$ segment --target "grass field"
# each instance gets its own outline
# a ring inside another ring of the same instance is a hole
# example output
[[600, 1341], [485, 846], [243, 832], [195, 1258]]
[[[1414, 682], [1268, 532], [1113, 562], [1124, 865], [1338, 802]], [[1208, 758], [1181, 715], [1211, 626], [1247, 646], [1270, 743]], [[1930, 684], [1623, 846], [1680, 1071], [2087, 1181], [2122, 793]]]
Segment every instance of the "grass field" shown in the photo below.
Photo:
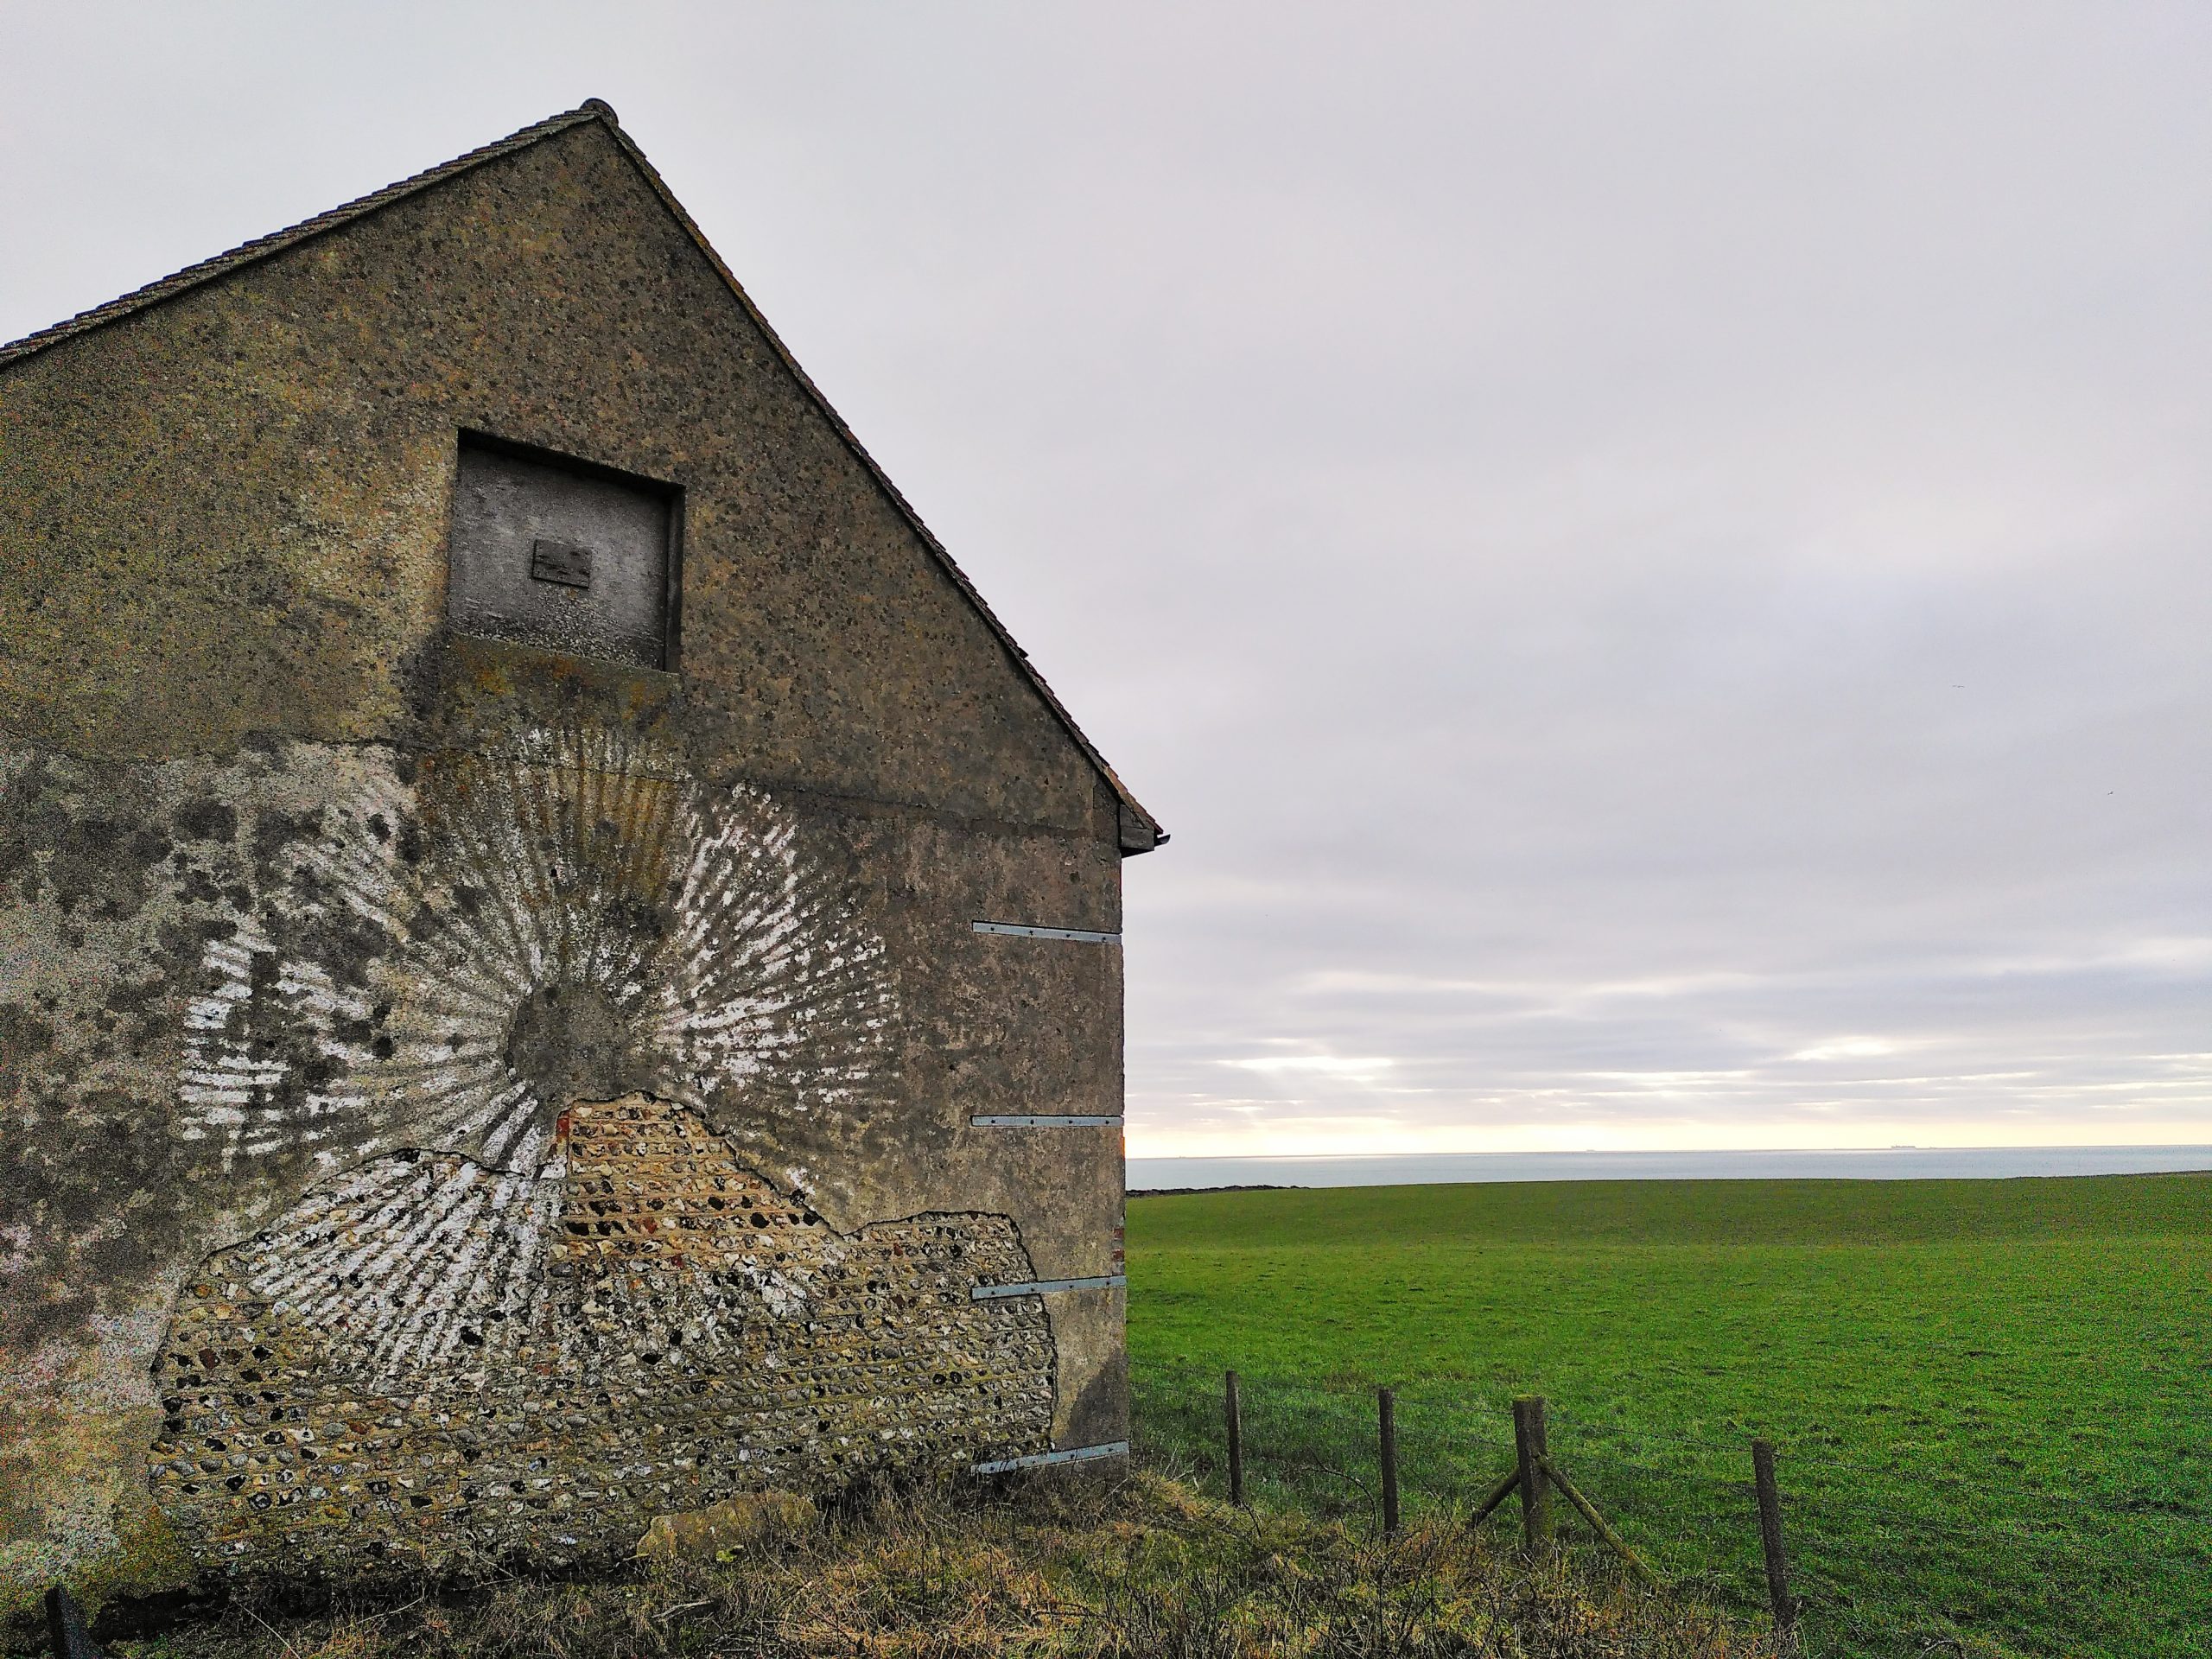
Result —
[[1436, 1501], [1478, 1492], [1510, 1462], [1510, 1397], [1541, 1392], [1552, 1402], [1554, 1455], [1649, 1558], [1745, 1608], [1761, 1602], [1747, 1437], [1764, 1433], [1780, 1446], [1787, 1517], [1815, 1654], [1973, 1652], [2152, 1656], [2212, 1655], [2212, 1174], [1980, 1181], [1543, 1183], [1207, 1194], [1138, 1199], [1129, 1205], [1130, 1334], [1140, 1436], [1149, 1450], [1217, 1480], [1221, 1370], [1244, 1374], [1248, 1441], [1265, 1493], [1357, 1509], [1372, 1477], [1372, 1384], [1396, 1386], [1407, 1484]]

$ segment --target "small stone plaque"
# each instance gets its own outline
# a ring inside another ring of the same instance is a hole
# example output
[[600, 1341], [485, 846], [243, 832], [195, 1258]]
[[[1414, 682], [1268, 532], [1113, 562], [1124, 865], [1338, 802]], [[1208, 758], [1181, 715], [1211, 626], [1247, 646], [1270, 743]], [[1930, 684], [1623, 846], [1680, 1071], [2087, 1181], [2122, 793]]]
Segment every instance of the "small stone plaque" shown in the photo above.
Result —
[[592, 585], [593, 550], [582, 544], [539, 539], [532, 543], [531, 575], [537, 581], [587, 589]]
[[461, 444], [449, 550], [448, 616], [454, 626], [468, 633], [656, 669], [670, 668], [679, 494], [671, 486], [464, 435]]

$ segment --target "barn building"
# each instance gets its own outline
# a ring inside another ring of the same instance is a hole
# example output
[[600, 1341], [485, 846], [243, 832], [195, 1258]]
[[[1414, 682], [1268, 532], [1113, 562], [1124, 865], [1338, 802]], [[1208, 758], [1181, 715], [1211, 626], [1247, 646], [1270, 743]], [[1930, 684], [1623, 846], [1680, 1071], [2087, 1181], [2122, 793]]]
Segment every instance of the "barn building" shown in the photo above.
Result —
[[822, 1493], [897, 1473], [1009, 1469], [1125, 1451], [1119, 864], [1164, 840], [945, 552], [804, 375], [607, 106], [598, 101], [0, 349], [0, 1586], [18, 1630], [54, 1581], [96, 1607], [256, 1573], [360, 1578], [626, 1556], [652, 1524], [753, 1490]]

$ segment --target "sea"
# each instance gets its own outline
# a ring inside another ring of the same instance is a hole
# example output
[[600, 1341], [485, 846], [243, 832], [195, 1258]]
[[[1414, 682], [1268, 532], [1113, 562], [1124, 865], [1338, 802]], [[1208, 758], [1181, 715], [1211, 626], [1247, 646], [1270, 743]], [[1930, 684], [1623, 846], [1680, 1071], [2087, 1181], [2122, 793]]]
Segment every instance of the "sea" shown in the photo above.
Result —
[[1126, 1162], [1129, 1191], [1211, 1189], [1243, 1186], [1323, 1187], [1443, 1183], [1599, 1180], [1803, 1178], [1873, 1180], [2056, 1176], [2212, 1171], [2212, 1145], [1980, 1147], [1895, 1147], [1878, 1149], [1519, 1153], [1285, 1156], [1131, 1157]]

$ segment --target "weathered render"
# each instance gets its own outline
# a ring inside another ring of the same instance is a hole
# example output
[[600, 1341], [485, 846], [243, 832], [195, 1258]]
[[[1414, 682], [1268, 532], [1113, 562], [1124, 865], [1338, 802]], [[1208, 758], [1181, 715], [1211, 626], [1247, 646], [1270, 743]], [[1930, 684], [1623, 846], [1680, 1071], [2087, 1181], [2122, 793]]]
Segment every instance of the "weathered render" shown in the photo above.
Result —
[[[256, 1573], [343, 1576], [626, 1554], [652, 1522], [747, 1490], [824, 1491], [891, 1471], [957, 1470], [1123, 1440], [1119, 860], [1160, 838], [949, 560], [798, 369], [603, 105], [593, 105], [0, 352], [0, 1567], [12, 1627], [57, 1580], [97, 1605]], [[533, 490], [592, 531], [532, 537]]]

